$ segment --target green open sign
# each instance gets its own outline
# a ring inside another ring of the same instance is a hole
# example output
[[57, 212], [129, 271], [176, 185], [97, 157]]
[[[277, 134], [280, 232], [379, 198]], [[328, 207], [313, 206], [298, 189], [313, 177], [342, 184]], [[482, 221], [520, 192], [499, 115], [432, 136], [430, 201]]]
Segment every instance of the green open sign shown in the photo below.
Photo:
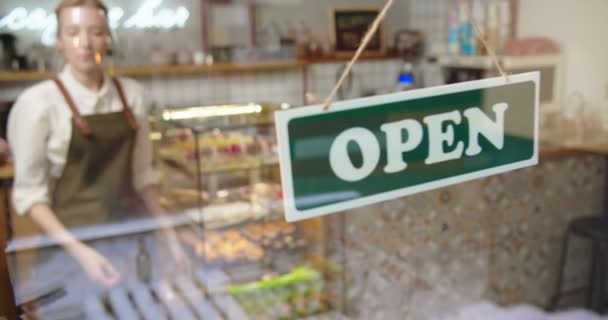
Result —
[[294, 221], [349, 209], [533, 165], [538, 162], [538, 120], [539, 72], [511, 76], [508, 80], [503, 77], [335, 103], [328, 112], [318, 106], [313, 106], [283, 111], [276, 113], [282, 178], [287, 221]]

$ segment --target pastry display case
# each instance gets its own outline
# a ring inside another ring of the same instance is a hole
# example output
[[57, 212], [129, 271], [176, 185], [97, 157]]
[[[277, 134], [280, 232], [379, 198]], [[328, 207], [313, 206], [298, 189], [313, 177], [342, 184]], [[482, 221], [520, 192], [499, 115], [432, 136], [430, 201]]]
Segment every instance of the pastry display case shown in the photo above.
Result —
[[291, 107], [287, 104], [277, 105], [252, 104], [201, 107], [165, 110], [158, 114], [153, 126], [157, 129], [156, 150], [159, 172], [163, 182], [163, 204], [172, 210], [202, 207], [201, 221], [206, 227], [228, 225], [241, 221], [250, 221], [254, 219], [275, 219], [282, 216], [282, 199], [278, 167], [277, 144], [273, 121], [273, 111]]
[[[75, 236], [108, 259], [120, 274], [120, 282], [107, 289], [93, 284], [75, 260], [51, 238], [43, 235], [12, 238], [8, 247], [12, 280], [20, 314], [32, 314], [41, 319], [320, 319], [345, 319], [328, 292], [330, 277], [339, 278], [338, 267], [325, 260], [324, 225], [320, 218], [292, 224], [284, 220], [274, 120], [274, 111], [290, 108], [287, 104], [267, 105], [251, 104], [170, 109], [162, 110], [150, 115], [150, 137], [153, 142], [155, 167], [161, 182], [161, 203], [169, 214], [163, 224], [150, 217], [138, 217], [72, 230]], [[189, 262], [189, 271], [178, 273], [162, 229], [172, 227]], [[34, 266], [32, 275], [25, 271], [28, 264]], [[39, 256], [47, 257], [43, 264]]]
[[[179, 237], [196, 262], [194, 282], [150, 287], [159, 296], [159, 290], [174, 290], [187, 300], [194, 297], [213, 307], [221, 317], [228, 319], [345, 319], [326, 294], [326, 278], [332, 274], [324, 256], [324, 228], [321, 218], [298, 223], [287, 223], [284, 219], [274, 118], [274, 112], [290, 108], [288, 104], [250, 104], [166, 109], [158, 112], [152, 119], [156, 165], [162, 178], [162, 202], [173, 215], [186, 216], [190, 219], [187, 228], [180, 228]], [[196, 309], [170, 312], [190, 312], [196, 318], [215, 318]], [[107, 306], [111, 296], [101, 297]]]

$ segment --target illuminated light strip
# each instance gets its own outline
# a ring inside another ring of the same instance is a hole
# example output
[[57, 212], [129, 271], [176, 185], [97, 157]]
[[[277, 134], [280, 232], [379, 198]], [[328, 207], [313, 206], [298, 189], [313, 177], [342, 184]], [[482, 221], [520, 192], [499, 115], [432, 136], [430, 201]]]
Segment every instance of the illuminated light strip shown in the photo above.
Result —
[[159, 141], [161, 140], [163, 135], [162, 134], [161, 132], [153, 132], [149, 134], [149, 139], [153, 141]]
[[204, 118], [220, 116], [238, 115], [260, 113], [263, 109], [261, 105], [254, 104], [250, 104], [246, 106], [220, 106], [198, 107], [190, 108], [183, 110], [167, 111], [163, 112], [163, 119], [167, 121], [172, 120], [182, 120], [196, 118]]
[[[120, 27], [127, 29], [141, 29], [156, 28], [161, 29], [180, 28], [184, 28], [190, 17], [190, 13], [188, 9], [182, 6], [172, 9], [164, 8], [158, 9], [164, 0], [146, 0], [131, 17], [127, 19], [121, 25], [121, 22], [125, 16], [124, 10], [119, 7], [114, 7], [109, 10], [108, 16], [109, 24], [112, 29], [116, 29]], [[57, 25], [55, 15], [41, 8], [37, 8], [29, 12], [23, 7], [17, 7], [0, 19], [0, 29], [7, 29], [12, 31], [29, 30], [42, 31], [41, 42], [45, 45], [49, 46], [55, 44]]]

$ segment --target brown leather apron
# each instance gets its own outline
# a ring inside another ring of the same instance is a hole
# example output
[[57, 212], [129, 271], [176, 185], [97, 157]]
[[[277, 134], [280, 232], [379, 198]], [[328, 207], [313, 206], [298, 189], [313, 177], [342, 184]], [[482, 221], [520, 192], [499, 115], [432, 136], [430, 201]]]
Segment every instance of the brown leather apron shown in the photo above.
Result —
[[[135, 118], [128, 106], [124, 93], [119, 81], [112, 79], [122, 103], [122, 110], [118, 112], [82, 116], [68, 91], [59, 79], [54, 80], [72, 112], [72, 133], [65, 166], [62, 174], [52, 189], [51, 207], [59, 220], [69, 229], [87, 226], [95, 226], [121, 221], [145, 212], [143, 204], [133, 186], [132, 160], [138, 126]], [[20, 258], [18, 252], [15, 256], [15, 265], [17, 273], [24, 272], [16, 276], [23, 282], [25, 292], [32, 290], [34, 296], [44, 291], [34, 279], [52, 279], [58, 270], [45, 267], [54, 256], [64, 250], [60, 248], [36, 249], [32, 256], [26, 253]], [[15, 230], [14, 237], [18, 237], [39, 234], [42, 230], [32, 227]], [[29, 217], [18, 217], [18, 219], [30, 220]], [[60, 281], [69, 281], [67, 278]]]
[[[68, 91], [59, 79], [54, 80], [72, 113], [72, 132], [65, 166], [61, 176], [51, 188], [51, 207], [58, 218], [68, 229], [76, 227], [93, 225], [121, 219], [137, 212], [141, 212], [143, 207], [133, 187], [132, 180], [132, 156], [138, 125], [128, 105], [119, 81], [112, 79], [120, 98], [123, 108], [120, 112], [82, 116]], [[41, 234], [44, 232], [28, 217], [11, 214], [11, 239]]]
[[96, 225], [124, 219], [131, 215], [141, 212], [142, 205], [133, 187], [132, 160], [138, 125], [128, 105], [120, 81], [112, 79], [120, 98], [123, 107], [122, 111], [104, 114], [96, 114], [82, 117], [68, 91], [59, 79], [54, 79], [72, 112], [73, 126], [67, 159], [61, 176], [55, 185], [52, 196], [52, 209], [63, 224], [68, 228]]

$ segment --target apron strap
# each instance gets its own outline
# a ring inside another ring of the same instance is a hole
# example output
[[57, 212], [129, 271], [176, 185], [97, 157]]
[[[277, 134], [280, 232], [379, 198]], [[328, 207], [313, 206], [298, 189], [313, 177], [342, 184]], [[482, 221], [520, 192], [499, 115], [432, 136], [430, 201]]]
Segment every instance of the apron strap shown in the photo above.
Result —
[[132, 129], [137, 130], [139, 126], [132, 112], [128, 106], [128, 105], [122, 86], [120, 82], [117, 78], [112, 78], [112, 80], [116, 88], [123, 106], [123, 111], [126, 117], [128, 122]]
[[92, 131], [86, 121], [81, 115], [72, 98], [67, 90], [61, 81], [58, 77], [54, 77], [53, 80], [59, 89], [71, 110], [73, 119], [76, 125], [79, 129], [83, 135], [87, 136], [92, 134]]

